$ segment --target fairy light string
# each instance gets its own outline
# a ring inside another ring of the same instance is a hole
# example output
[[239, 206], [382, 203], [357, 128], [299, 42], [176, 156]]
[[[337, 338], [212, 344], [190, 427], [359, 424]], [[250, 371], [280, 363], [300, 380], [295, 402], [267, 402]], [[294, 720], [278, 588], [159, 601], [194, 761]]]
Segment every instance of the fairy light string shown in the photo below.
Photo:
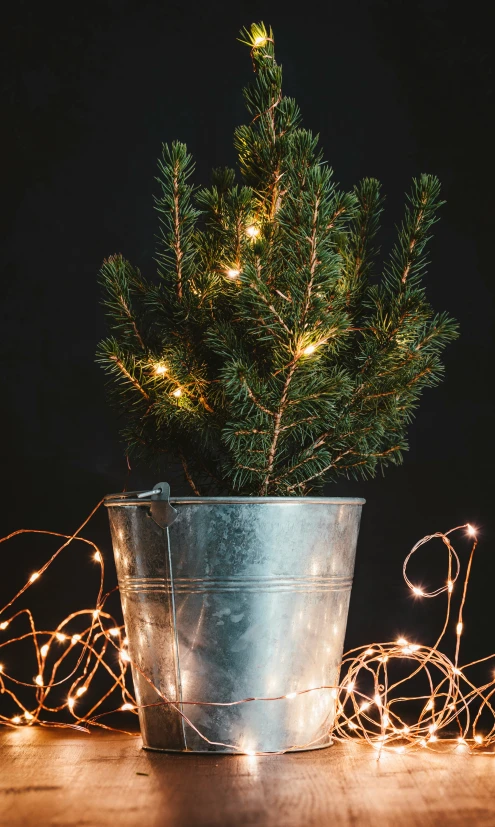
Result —
[[[123, 625], [107, 608], [108, 599], [119, 590], [116, 586], [105, 592], [105, 569], [103, 553], [93, 541], [79, 535], [102, 504], [101, 500], [72, 536], [55, 532], [21, 529], [0, 539], [1, 544], [25, 534], [43, 534], [64, 540], [48, 560], [0, 610], [0, 724], [9, 728], [37, 725], [89, 731], [91, 725], [135, 735], [137, 731], [108, 725], [102, 719], [119, 711], [136, 715], [139, 707], [132, 693], [129, 666], [133, 666], [156, 692], [157, 702], [147, 706], [170, 705], [207, 744], [217, 745], [240, 753], [262, 755], [234, 744], [209, 741], [183, 710], [189, 706], [234, 706], [246, 703], [269, 702], [291, 703], [297, 696], [327, 689], [335, 705], [335, 718], [330, 734], [334, 740], [347, 740], [368, 745], [375, 750], [399, 752], [444, 748], [472, 753], [490, 752], [495, 740], [495, 676], [478, 686], [468, 675], [469, 670], [495, 659], [495, 653], [460, 666], [460, 647], [464, 624], [463, 615], [477, 542], [476, 531], [469, 523], [423, 537], [405, 557], [402, 577], [411, 593], [418, 599], [447, 596], [443, 626], [433, 646], [404, 637], [392, 641], [368, 644], [352, 649], [342, 657], [339, 685], [314, 687], [273, 697], [252, 697], [226, 702], [181, 699], [181, 707], [163, 693], [131, 659]], [[69, 613], [53, 630], [38, 629], [30, 608], [13, 609], [14, 604], [29, 589], [36, 586], [49, 567], [76, 541], [90, 548], [90, 564], [99, 566], [99, 585], [94, 606]], [[435, 538], [441, 539], [447, 553], [447, 576], [444, 584], [429, 592], [409, 579], [408, 566], [415, 552]], [[29, 641], [33, 646], [37, 671], [31, 683], [16, 676], [9, 667], [17, 647]], [[467, 533], [472, 542], [463, 579], [460, 558], [450, 539], [455, 532]], [[90, 691], [96, 675], [105, 673], [109, 687], [98, 694]], [[407, 694], [407, 685], [424, 679], [425, 694]], [[446, 654], [443, 647], [449, 634], [453, 634], [453, 659]], [[312, 746], [327, 737], [327, 732], [315, 742], [293, 745], [289, 750]], [[453, 607], [456, 590], [461, 593], [456, 614]], [[55, 698], [62, 687], [65, 695], [60, 701]], [[13, 710], [7, 715], [3, 709], [9, 705]], [[399, 676], [394, 679], [394, 666], [398, 667]], [[8, 637], [10, 628], [18, 630]]]

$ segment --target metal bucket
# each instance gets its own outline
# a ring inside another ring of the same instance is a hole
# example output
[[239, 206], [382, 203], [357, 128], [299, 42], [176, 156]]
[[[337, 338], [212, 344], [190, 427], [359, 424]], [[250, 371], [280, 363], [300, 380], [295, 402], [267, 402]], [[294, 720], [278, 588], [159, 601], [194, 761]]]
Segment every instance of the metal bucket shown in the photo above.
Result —
[[[363, 498], [176, 498], [169, 501], [177, 512], [175, 521], [157, 519], [156, 503], [116, 494], [106, 499], [137, 701], [144, 748], [157, 750], [207, 752], [270, 751], [327, 747], [335, 710], [335, 693], [327, 688], [293, 696], [298, 691], [336, 684], [342, 654]], [[274, 701], [259, 700], [228, 706], [188, 705], [185, 701], [228, 703], [248, 698], [269, 698], [284, 696]], [[164, 704], [151, 685], [176, 706]], [[191, 721], [193, 727], [180, 715], [179, 710]]]

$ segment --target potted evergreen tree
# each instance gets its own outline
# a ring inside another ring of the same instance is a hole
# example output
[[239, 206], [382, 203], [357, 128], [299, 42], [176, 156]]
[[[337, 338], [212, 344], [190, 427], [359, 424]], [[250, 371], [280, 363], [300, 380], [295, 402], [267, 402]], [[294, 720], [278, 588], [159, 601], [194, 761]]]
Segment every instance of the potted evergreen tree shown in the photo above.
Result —
[[[407, 446], [407, 429], [424, 388], [438, 383], [442, 375], [441, 351], [457, 334], [456, 323], [444, 313], [435, 315], [425, 296], [426, 246], [441, 203], [437, 178], [425, 174], [414, 180], [395, 246], [379, 270], [376, 238], [383, 203], [378, 180], [365, 179], [350, 192], [340, 191], [312, 133], [302, 128], [298, 104], [282, 94], [282, 71], [275, 59], [273, 33], [260, 23], [240, 34], [250, 49], [256, 79], [244, 92], [251, 121], [234, 132], [242, 183], [231, 169], [216, 169], [210, 189], [196, 189], [191, 182], [194, 165], [183, 143], [164, 146], [159, 163], [157, 209], [160, 225], [157, 278], [149, 280], [119, 254], [105, 261], [100, 275], [111, 334], [99, 347], [98, 358], [109, 375], [111, 392], [124, 418], [124, 436], [129, 452], [163, 467], [163, 460], [179, 459], [194, 496], [172, 500], [158, 516], [145, 498], [109, 499], [111, 524], [139, 703], [154, 705], [140, 713], [145, 746], [164, 749], [273, 750], [326, 744], [333, 711], [332, 693], [315, 687], [335, 684], [342, 648], [362, 500], [316, 497], [324, 484], [344, 476], [368, 478], [387, 465], [399, 463]], [[278, 695], [287, 696], [276, 705], [257, 702], [230, 707], [180, 706], [188, 698], [219, 702]], [[151, 498], [156, 503], [166, 492], [162, 485]], [[157, 704], [156, 694], [175, 705]]]

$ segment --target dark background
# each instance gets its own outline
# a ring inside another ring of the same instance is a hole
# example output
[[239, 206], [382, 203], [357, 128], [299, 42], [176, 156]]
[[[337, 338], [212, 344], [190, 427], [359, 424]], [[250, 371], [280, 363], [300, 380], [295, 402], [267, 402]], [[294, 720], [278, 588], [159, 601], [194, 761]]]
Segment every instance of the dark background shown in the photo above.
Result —
[[[106, 492], [149, 486], [155, 481], [145, 468], [133, 468], [129, 479], [116, 421], [105, 402], [103, 374], [94, 363], [95, 346], [105, 331], [95, 276], [104, 257], [120, 251], [147, 274], [153, 269], [155, 165], [162, 141], [184, 140], [197, 161], [197, 183], [208, 184], [210, 167], [236, 163], [231, 141], [234, 127], [245, 120], [241, 90], [252, 74], [247, 48], [235, 40], [240, 27], [261, 19], [273, 25], [287, 93], [298, 98], [306, 125], [321, 134], [321, 142], [341, 184], [348, 188], [365, 174], [381, 179], [388, 198], [382, 244], [387, 248], [412, 176], [425, 171], [439, 175], [447, 202], [431, 248], [428, 295], [436, 310], [447, 310], [460, 321], [461, 337], [446, 353], [446, 382], [426, 393], [410, 434], [410, 450], [402, 466], [371, 482], [335, 484], [327, 493], [365, 496], [347, 645], [394, 638], [400, 633], [417, 640], [431, 640], [444, 608], [443, 599], [414, 603], [401, 580], [402, 558], [420, 536], [469, 521], [479, 527], [481, 543], [467, 607], [464, 661], [494, 650], [491, 611], [495, 566], [493, 553], [492, 432], [494, 163], [492, 21], [482, 3], [456, 4], [442, 0], [369, 0], [301, 6], [291, 11], [288, 3], [233, 2], [229, 5], [151, 0], [101, 0], [97, 3], [16, 3], [4, 25], [3, 113], [4, 117], [2, 256], [2, 426], [1, 533], [22, 527], [72, 531]], [[74, 550], [30, 592], [29, 601], [49, 623], [74, 606], [91, 603], [98, 583], [84, 547]], [[26, 537], [2, 545], [0, 597], [9, 597], [46, 558], [51, 543]], [[413, 576], [427, 588], [446, 579], [439, 540], [425, 549]], [[111, 562], [110, 543], [103, 508], [89, 530]], [[190, 493], [172, 468], [174, 494]], [[465, 561], [468, 545], [462, 538], [458, 545]]]

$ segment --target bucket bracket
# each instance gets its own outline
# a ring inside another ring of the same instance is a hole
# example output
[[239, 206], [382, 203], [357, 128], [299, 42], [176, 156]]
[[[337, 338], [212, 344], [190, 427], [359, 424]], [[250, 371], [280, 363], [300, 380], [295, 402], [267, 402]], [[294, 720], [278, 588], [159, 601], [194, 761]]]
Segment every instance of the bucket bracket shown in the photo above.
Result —
[[165, 529], [169, 527], [177, 519], [178, 513], [176, 509], [171, 506], [170, 501], [170, 485], [164, 481], [154, 485], [150, 505], [150, 516], [160, 528]]

